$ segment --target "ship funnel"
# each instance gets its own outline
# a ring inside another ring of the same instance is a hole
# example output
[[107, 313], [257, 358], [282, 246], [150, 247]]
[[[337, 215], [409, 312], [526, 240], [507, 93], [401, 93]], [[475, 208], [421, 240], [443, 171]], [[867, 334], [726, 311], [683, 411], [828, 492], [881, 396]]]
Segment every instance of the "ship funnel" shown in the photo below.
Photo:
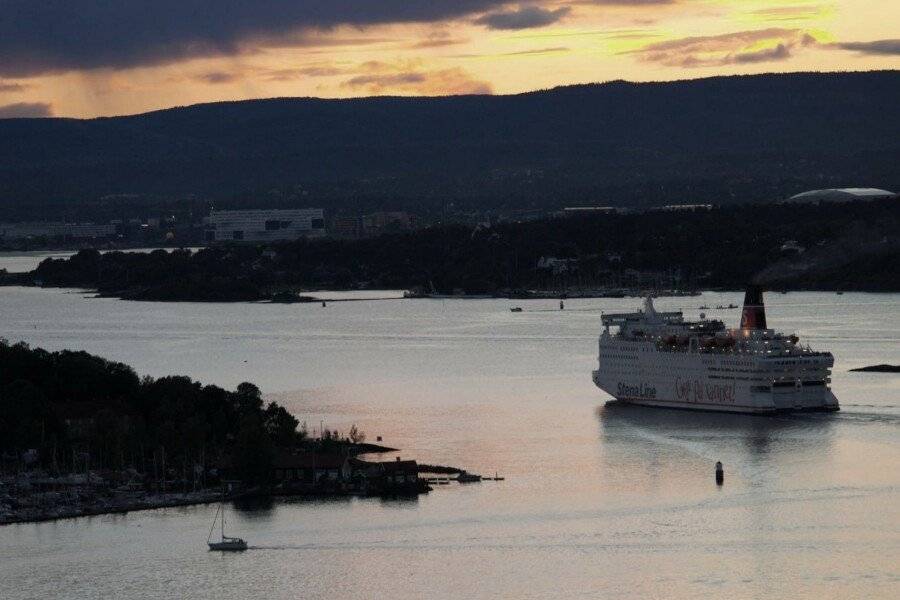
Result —
[[746, 290], [740, 326], [741, 329], [760, 330], [767, 329], [762, 287], [758, 285], [749, 285]]

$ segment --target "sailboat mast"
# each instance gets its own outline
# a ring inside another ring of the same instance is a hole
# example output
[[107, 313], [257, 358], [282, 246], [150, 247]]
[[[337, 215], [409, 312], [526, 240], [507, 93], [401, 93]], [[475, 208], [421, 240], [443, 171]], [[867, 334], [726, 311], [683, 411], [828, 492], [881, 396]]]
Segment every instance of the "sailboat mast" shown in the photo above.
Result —
[[211, 539], [212, 532], [214, 531], [214, 527], [220, 511], [221, 509], [221, 504], [218, 508], [217, 506], [217, 511], [214, 517], [214, 521], [212, 525], [211, 526], [207, 541], [209, 543]]
[[221, 536], [223, 542], [225, 537], [224, 535], [225, 515], [224, 503], [225, 497], [225, 488], [223, 485], [222, 492], [222, 498], [220, 503], [221, 513]]

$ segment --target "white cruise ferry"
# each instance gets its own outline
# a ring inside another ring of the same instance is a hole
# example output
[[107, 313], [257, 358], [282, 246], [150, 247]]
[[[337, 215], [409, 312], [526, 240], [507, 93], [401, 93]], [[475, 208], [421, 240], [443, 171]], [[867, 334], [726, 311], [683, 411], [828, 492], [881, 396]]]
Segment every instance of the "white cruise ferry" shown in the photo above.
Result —
[[699, 321], [684, 321], [682, 312], [656, 312], [651, 298], [646, 298], [643, 312], [602, 315], [604, 330], [599, 339], [599, 367], [593, 374], [593, 381], [601, 389], [619, 401], [650, 406], [747, 413], [770, 413], [790, 411], [837, 411], [840, 405], [829, 387], [833, 355], [828, 352], [818, 352], [800, 344], [796, 336], [779, 333], [767, 328], [761, 288], [752, 285], [746, 293], [739, 329], [727, 329], [722, 321], [707, 319], [701, 313]]

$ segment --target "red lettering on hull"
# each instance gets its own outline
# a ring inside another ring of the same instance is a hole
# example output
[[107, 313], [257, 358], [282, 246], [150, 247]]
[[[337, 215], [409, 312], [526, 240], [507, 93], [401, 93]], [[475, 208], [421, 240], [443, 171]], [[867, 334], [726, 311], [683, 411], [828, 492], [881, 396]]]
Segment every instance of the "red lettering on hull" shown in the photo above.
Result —
[[698, 380], [683, 380], [680, 378], [676, 378], [675, 389], [675, 393], [677, 400], [685, 402], [733, 404], [736, 398], [736, 385], [734, 381], [729, 384], [709, 383], [705, 384]]

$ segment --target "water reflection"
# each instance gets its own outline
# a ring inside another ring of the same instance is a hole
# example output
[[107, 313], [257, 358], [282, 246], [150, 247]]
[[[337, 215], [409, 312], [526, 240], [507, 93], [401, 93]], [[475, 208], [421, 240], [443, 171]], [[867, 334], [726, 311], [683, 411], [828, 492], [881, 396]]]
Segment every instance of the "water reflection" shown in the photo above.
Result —
[[[205, 505], [0, 528], [0, 583], [1, 598], [74, 598], [243, 597], [309, 598], [544, 597], [889, 597], [896, 584], [900, 410], [897, 379], [846, 373], [846, 367], [897, 361], [899, 295], [881, 296], [877, 305], [866, 295], [789, 294], [771, 317], [835, 353], [840, 365], [833, 382], [844, 409], [841, 413], [759, 417], [610, 405], [594, 410], [599, 396], [589, 377], [596, 354], [597, 308], [614, 312], [634, 309], [633, 299], [572, 300], [563, 311], [509, 313], [508, 301], [343, 302], [326, 310], [283, 305], [159, 304], [86, 299], [64, 291], [6, 288], [0, 295], [4, 336], [54, 348], [82, 348], [135, 365], [142, 374], [184, 373], [228, 388], [248, 379], [279, 395], [301, 420], [345, 430], [354, 424], [422, 463], [458, 465], [490, 475], [497, 469], [508, 478], [501, 483], [441, 486], [419, 500], [339, 497], [248, 501], [228, 506], [229, 529], [260, 550], [227, 557], [208, 552], [205, 542], [217, 506]], [[699, 299], [661, 299], [660, 310], [684, 309], [690, 302], [713, 304], [740, 302], [738, 295], [706, 295]], [[725, 463], [725, 486], [715, 486], [715, 461]]]
[[715, 461], [724, 461], [726, 468], [726, 478], [730, 485], [774, 487], [800, 481], [816, 476], [829, 468], [835, 437], [835, 428], [839, 422], [834, 414], [805, 414], [764, 416], [672, 410], [637, 406], [610, 402], [596, 410], [602, 452], [601, 463], [606, 472], [603, 477], [631, 490], [638, 489], [642, 483], [636, 472], [644, 473], [643, 484], [648, 486], [645, 491], [654, 494], [674, 491], [712, 478]]
[[379, 497], [380, 506], [394, 508], [415, 508], [419, 503], [419, 496], [401, 495], [396, 496], [385, 496]]
[[245, 518], [267, 518], [273, 516], [275, 511], [275, 500], [271, 497], [252, 496], [248, 497], [235, 499], [232, 503], [234, 510], [245, 515]]
[[753, 415], [681, 410], [647, 407], [613, 401], [609, 401], [595, 410], [604, 435], [614, 435], [634, 427], [670, 434], [721, 436], [727, 434], [733, 437], [740, 435], [748, 442], [748, 447], [765, 451], [771, 438], [785, 432], [803, 431], [812, 433], [819, 437], [830, 434], [836, 415], [832, 413], [817, 413], [770, 415]]

